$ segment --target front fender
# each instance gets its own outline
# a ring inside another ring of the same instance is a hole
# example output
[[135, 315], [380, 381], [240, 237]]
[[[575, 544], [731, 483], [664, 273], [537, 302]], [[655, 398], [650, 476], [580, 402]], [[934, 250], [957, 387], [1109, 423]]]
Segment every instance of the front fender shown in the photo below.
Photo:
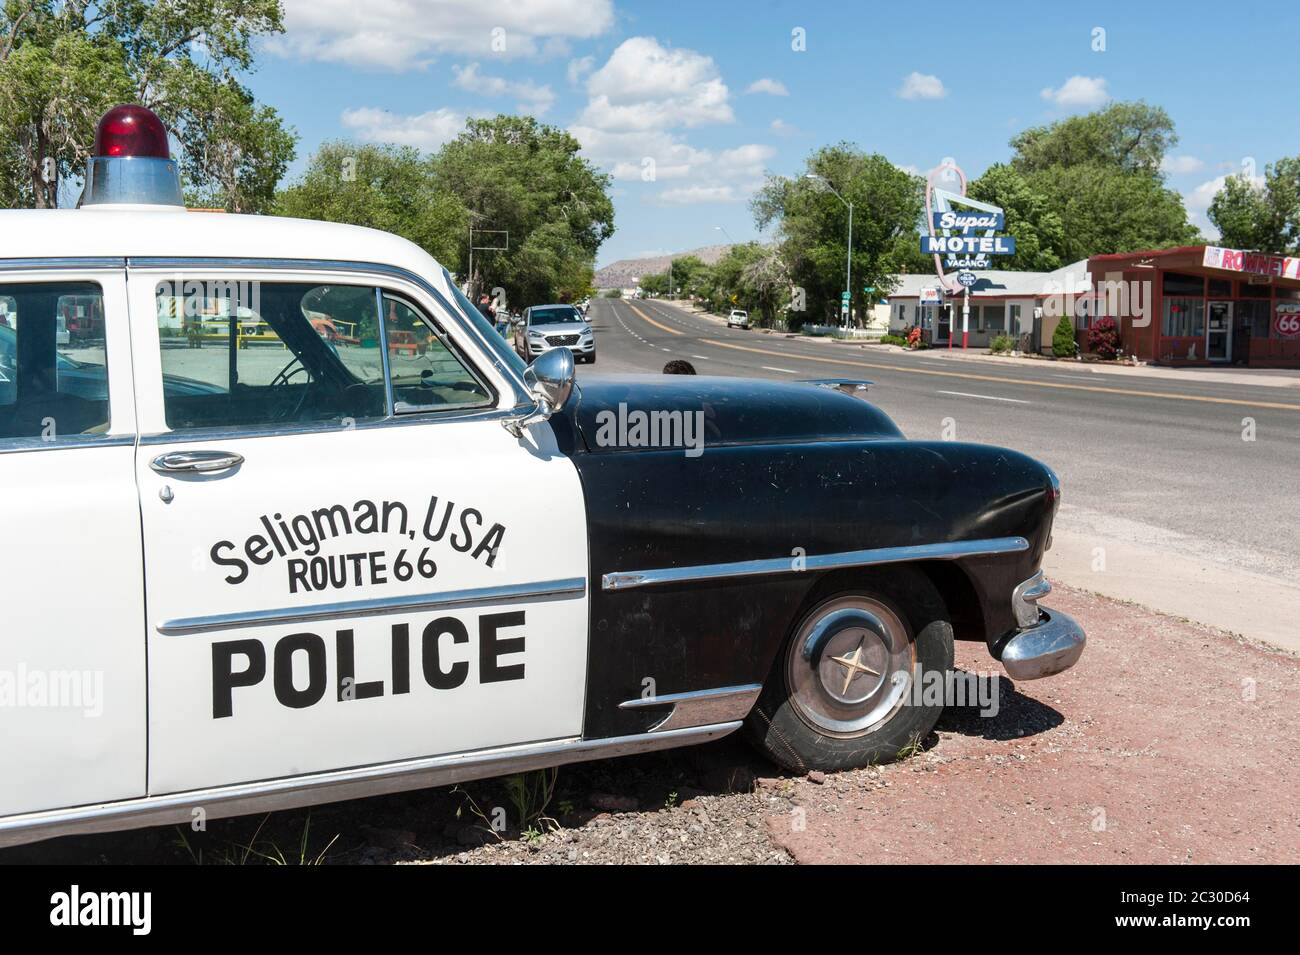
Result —
[[[763, 682], [780, 645], [821, 574], [801, 569], [799, 559], [858, 550], [1022, 537], [1028, 545], [1018, 552], [957, 560], [976, 598], [972, 636], [1000, 635], [1015, 623], [1009, 600], [1014, 587], [1037, 570], [1047, 543], [1057, 493], [1049, 469], [1021, 453], [988, 446], [885, 438], [716, 447], [694, 458], [677, 449], [588, 453], [576, 447], [572, 452], [585, 492], [590, 540], [591, 626], [585, 735], [590, 737], [641, 732], [660, 715], [617, 706], [650, 692], [658, 695]], [[789, 571], [742, 578], [675, 582], [622, 590], [602, 587], [606, 574], [774, 559], [790, 560]]]

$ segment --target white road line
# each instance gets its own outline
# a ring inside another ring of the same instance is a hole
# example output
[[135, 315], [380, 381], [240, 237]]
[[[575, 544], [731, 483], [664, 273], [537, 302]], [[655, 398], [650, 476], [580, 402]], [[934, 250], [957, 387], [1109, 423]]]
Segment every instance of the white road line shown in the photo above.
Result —
[[691, 357], [697, 360], [712, 360], [708, 356], [696, 355], [692, 355]]
[[1003, 397], [983, 395], [950, 391], [937, 391], [938, 394], [971, 398], [1023, 404], [1030, 404], [1031, 402], [1024, 400]]
[[788, 369], [770, 366], [761, 366], [762, 369], [780, 373], [797, 374], [798, 372]]

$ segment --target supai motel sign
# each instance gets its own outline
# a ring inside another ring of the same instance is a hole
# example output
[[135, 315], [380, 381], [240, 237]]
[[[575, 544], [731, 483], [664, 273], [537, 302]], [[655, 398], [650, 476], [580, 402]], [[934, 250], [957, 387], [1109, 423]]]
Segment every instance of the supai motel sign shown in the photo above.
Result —
[[985, 269], [989, 267], [989, 257], [996, 255], [1013, 255], [1016, 247], [1014, 238], [994, 234], [1004, 228], [1004, 214], [1000, 211], [968, 210], [932, 211], [930, 233], [921, 237], [921, 253], [943, 256], [945, 266], [950, 269], [970, 268]]

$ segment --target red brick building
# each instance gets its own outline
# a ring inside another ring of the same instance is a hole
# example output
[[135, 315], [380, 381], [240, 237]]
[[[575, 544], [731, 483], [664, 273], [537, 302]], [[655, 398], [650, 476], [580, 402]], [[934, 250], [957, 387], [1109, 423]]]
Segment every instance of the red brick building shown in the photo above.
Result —
[[[1264, 367], [1300, 367], [1300, 258], [1207, 246], [1191, 246], [1164, 250], [1092, 256], [1087, 263], [1093, 286], [1087, 317], [1075, 324], [1082, 331], [1100, 317], [1111, 316], [1119, 322], [1123, 352], [1147, 361], [1173, 365], [1241, 364]], [[1085, 349], [1086, 332], [1079, 336]]]

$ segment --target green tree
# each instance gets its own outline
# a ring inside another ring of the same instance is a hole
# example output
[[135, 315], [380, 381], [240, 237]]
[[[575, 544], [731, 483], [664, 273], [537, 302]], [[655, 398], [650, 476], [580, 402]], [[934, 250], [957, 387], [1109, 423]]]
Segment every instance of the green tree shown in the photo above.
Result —
[[1291, 255], [1300, 255], [1300, 157], [1285, 157], [1266, 168], [1263, 186], [1258, 186], [1243, 176], [1229, 176], [1209, 206], [1208, 216], [1221, 233], [1220, 240], [1225, 246]]
[[608, 194], [610, 179], [580, 155], [580, 144], [566, 131], [540, 123], [531, 117], [499, 115], [491, 119], [469, 119], [465, 131], [431, 159], [436, 189], [455, 197], [474, 214], [475, 228], [508, 234], [509, 252], [475, 252], [470, 276], [466, 241], [456, 271], [467, 275], [473, 290], [502, 287], [512, 303], [532, 303], [557, 299], [570, 301], [581, 296], [591, 284], [596, 252], [614, 230], [613, 204]]
[[1062, 315], [1053, 333], [1052, 340], [1052, 346], [1053, 354], [1057, 357], [1074, 357], [1078, 350], [1072, 318], [1067, 315]]
[[[904, 237], [914, 241], [923, 206], [923, 183], [878, 154], [869, 154], [847, 142], [817, 150], [806, 162], [806, 173], [822, 178], [818, 181], [802, 175], [796, 178], [770, 177], [754, 198], [752, 207], [759, 229], [776, 224], [780, 253], [791, 282], [805, 291], [807, 313], [830, 319], [838, 313], [845, 277], [848, 213], [844, 204], [822, 182], [828, 183], [854, 207], [851, 303], [861, 316], [871, 302], [893, 290], [893, 276], [906, 261]], [[868, 297], [865, 288], [875, 289]]]
[[269, 203], [274, 183], [292, 157], [293, 137], [273, 110], [258, 106], [236, 77], [252, 68], [254, 40], [283, 30], [280, 0], [6, 0], [0, 10], [0, 171], [5, 177], [0, 194], [5, 204], [51, 208], [58, 204], [62, 182], [73, 188], [89, 156], [96, 121], [113, 104], [134, 101], [154, 109], [181, 143], [180, 161], [192, 190], [240, 211], [256, 211]]
[[1145, 172], [1131, 173], [1100, 165], [1059, 167], [1051, 173], [1036, 173], [1028, 177], [1030, 186], [1046, 195], [1065, 226], [1064, 240], [1057, 251], [1062, 263], [1070, 263], [1091, 255], [1163, 248], [1193, 244], [1200, 238], [1199, 231], [1189, 223], [1181, 196], [1165, 186], [1159, 176]]
[[1116, 102], [1094, 112], [1061, 120], [1046, 126], [1032, 127], [1015, 136], [1009, 143], [1016, 153], [1012, 163], [1020, 173], [1048, 172], [1063, 167], [1102, 165], [1128, 172], [1158, 174], [1164, 156], [1178, 141], [1173, 122], [1165, 110], [1140, 102]]
[[[1200, 232], [1189, 223], [1181, 195], [1166, 187], [1159, 167], [1167, 151], [1178, 142], [1172, 122], [1163, 109], [1140, 103], [1114, 103], [1098, 111], [1027, 130], [1010, 140], [1015, 153], [1008, 165], [1029, 190], [1030, 207], [1036, 194], [1059, 219], [1065, 231], [1058, 242], [1052, 240], [1053, 230], [1043, 228], [1044, 219], [1025, 222], [1039, 247], [1038, 256], [1053, 251], [1063, 265], [1095, 254], [1161, 248], [1194, 243]], [[999, 170], [996, 179], [1007, 180]]]
[[313, 156], [302, 178], [279, 193], [274, 209], [278, 215], [345, 223], [391, 232], [414, 242], [444, 264], [455, 263], [465, 250], [469, 213], [457, 198], [437, 189], [432, 163], [412, 147], [330, 141], [323, 144]]
[[1051, 271], [1063, 265], [1060, 253], [1066, 246], [1066, 231], [1059, 214], [1050, 204], [1046, 197], [1034, 189], [1024, 177], [1008, 164], [994, 164], [969, 185], [968, 194], [972, 198], [991, 203], [1002, 208], [1005, 215], [1005, 228], [1003, 234], [1015, 236], [1016, 252], [1014, 256], [998, 257], [997, 262], [999, 268], [1032, 271]]

